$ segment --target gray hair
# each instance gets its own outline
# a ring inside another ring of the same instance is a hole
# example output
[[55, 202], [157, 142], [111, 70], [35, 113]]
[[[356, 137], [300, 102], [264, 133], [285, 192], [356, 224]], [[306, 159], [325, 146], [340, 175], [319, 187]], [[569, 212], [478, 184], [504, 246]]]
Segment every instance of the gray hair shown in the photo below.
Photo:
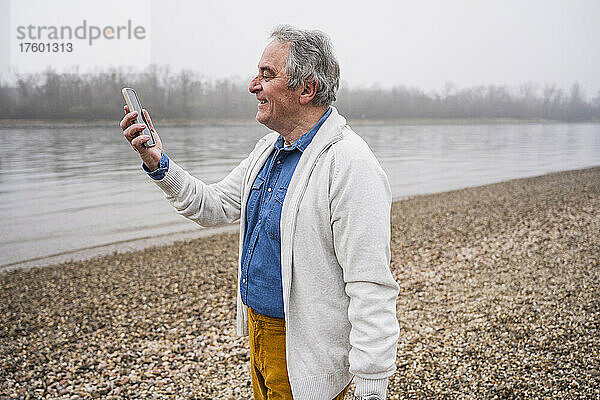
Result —
[[329, 106], [336, 98], [336, 94], [339, 87], [339, 65], [335, 56], [328, 35], [318, 30], [301, 30], [288, 25], [279, 25], [274, 28], [270, 37], [284, 43], [289, 43], [290, 47], [286, 67], [289, 78], [288, 85], [291, 89], [296, 89], [307, 81], [317, 81], [317, 90], [312, 103], [321, 106]]

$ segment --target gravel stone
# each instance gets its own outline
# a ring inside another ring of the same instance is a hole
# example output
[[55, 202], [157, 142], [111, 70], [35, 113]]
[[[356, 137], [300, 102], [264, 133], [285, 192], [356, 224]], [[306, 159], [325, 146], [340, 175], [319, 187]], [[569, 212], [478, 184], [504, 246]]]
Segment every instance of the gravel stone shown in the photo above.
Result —
[[[398, 347], [397, 372], [390, 377], [388, 399], [600, 398], [600, 168], [591, 168], [412, 198], [392, 204], [392, 273], [401, 286], [396, 310], [401, 331]], [[235, 336], [235, 281], [238, 246], [236, 234], [222, 234], [139, 251], [27, 270], [10, 271], [0, 275], [0, 398], [33, 399], [147, 398], [160, 399], [251, 399], [247, 339]]]

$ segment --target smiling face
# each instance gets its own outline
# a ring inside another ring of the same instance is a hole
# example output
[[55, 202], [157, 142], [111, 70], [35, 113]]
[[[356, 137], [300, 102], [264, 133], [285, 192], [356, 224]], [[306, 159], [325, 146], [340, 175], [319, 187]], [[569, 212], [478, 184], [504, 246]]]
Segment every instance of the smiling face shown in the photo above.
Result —
[[250, 81], [249, 91], [254, 94], [259, 102], [256, 117], [258, 122], [283, 135], [292, 130], [295, 125], [300, 105], [299, 99], [301, 88], [293, 90], [288, 87], [288, 75], [285, 67], [289, 51], [289, 44], [274, 40], [266, 46], [258, 65], [258, 75]]

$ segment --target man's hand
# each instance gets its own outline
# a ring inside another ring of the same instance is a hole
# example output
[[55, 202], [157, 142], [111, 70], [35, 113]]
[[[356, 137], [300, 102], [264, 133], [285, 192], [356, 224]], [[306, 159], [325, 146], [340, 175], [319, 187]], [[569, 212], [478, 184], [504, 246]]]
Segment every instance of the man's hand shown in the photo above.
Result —
[[152, 147], [145, 147], [144, 143], [148, 141], [150, 137], [146, 135], [140, 135], [140, 133], [146, 126], [142, 123], [135, 123], [135, 120], [138, 115], [137, 111], [129, 112], [128, 106], [123, 106], [126, 114], [120, 123], [124, 136], [138, 154], [147, 168], [151, 171], [155, 170], [159, 167], [159, 163], [162, 155], [162, 143], [154, 127], [149, 114], [145, 109], [142, 110], [145, 119], [149, 125], [148, 127], [153, 135], [156, 145]]

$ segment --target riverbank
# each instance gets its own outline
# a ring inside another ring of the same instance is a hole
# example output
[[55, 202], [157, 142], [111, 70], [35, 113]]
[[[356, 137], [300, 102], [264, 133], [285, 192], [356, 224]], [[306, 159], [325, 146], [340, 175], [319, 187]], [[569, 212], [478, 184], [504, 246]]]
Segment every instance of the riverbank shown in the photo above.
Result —
[[[401, 330], [397, 361], [398, 370], [390, 379], [388, 398], [594, 398], [600, 396], [600, 166], [396, 201], [392, 211], [392, 271], [400, 286], [397, 312]], [[234, 322], [237, 234], [221, 234], [156, 248], [0, 275], [0, 377], [0, 396], [40, 398], [145, 398], [248, 399], [251, 392], [248, 368], [247, 339], [235, 337]]]
[[[574, 124], [599, 123], [600, 120], [576, 121], [566, 121], [542, 119], [491, 118], [417, 118], [383, 119], [354, 118], [356, 119], [349, 119], [348, 123], [354, 126], [377, 125], [398, 125], [402, 126], [411, 125], [476, 125], [499, 124]], [[120, 119], [112, 120], [96, 120], [66, 119], [49, 120], [41, 119], [0, 119], [0, 129], [15, 129], [32, 128], [36, 129], [47, 128], [103, 127], [119, 129], [118, 124]], [[229, 126], [254, 126], [258, 124], [254, 118], [242, 119], [227, 119], [207, 118], [190, 120], [178, 119], [153, 119], [155, 126], [160, 127]]]

